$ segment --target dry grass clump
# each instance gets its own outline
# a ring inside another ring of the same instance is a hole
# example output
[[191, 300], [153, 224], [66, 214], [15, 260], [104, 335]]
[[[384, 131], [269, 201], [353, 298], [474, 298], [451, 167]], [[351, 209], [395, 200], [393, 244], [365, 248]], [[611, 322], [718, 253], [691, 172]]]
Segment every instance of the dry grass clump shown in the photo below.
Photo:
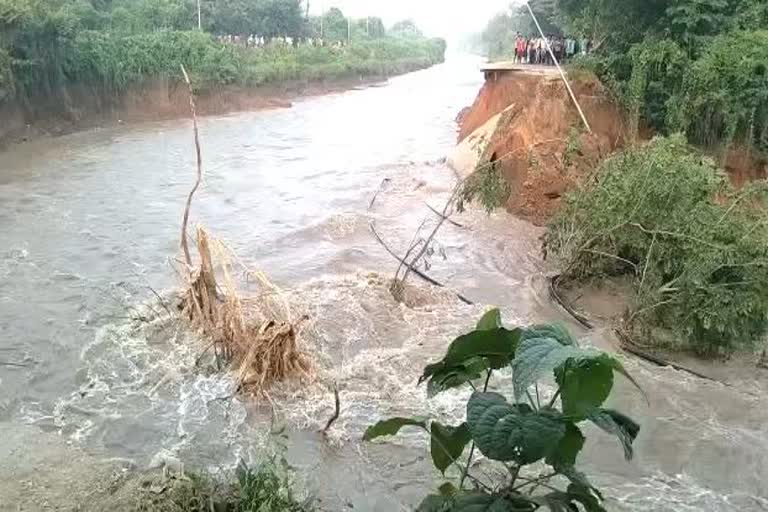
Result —
[[222, 358], [236, 368], [237, 373], [238, 391], [245, 391], [265, 396], [272, 384], [292, 379], [310, 379], [312, 370], [308, 355], [300, 348], [297, 337], [297, 324], [293, 321], [288, 304], [276, 286], [262, 273], [245, 271], [250, 285], [257, 287], [255, 296], [241, 297], [233, 273], [232, 263], [233, 253], [220, 241], [210, 238], [206, 230], [197, 226], [197, 247], [200, 259], [199, 267], [190, 268], [186, 275], [187, 281], [183, 297], [182, 310], [186, 317], [209, 338], [218, 360]]

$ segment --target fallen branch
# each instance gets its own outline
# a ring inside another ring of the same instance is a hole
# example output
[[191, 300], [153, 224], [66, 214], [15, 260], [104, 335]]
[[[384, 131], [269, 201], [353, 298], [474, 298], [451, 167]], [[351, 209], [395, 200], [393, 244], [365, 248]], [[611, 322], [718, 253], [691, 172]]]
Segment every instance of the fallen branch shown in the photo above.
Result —
[[173, 317], [173, 315], [170, 309], [167, 305], [163, 298], [161, 296], [155, 289], [148, 285], [147, 286], [149, 289], [158, 300], [160, 304], [167, 313], [168, 313], [169, 317]]
[[0, 361], [0, 366], [12, 367], [17, 368], [25, 368], [28, 366], [27, 364], [17, 363], [12, 362]]
[[368, 209], [370, 211], [374, 205], [375, 202], [380, 192], [382, 191], [384, 184], [389, 182], [391, 178], [384, 178], [378, 188], [371, 200], [369, 204]]
[[334, 382], [333, 388], [335, 404], [335, 408], [334, 413], [327, 423], [322, 432], [323, 432], [324, 436], [339, 417], [340, 413], [340, 398], [337, 386]]
[[460, 228], [465, 228], [465, 226], [449, 218], [443, 216], [443, 214], [435, 209], [428, 203], [425, 202], [425, 205], [434, 213], [439, 217], [453, 225]]
[[641, 350], [637, 346], [626, 333], [618, 329], [613, 329], [620, 341], [620, 345], [623, 350], [641, 359], [661, 367], [670, 367], [678, 371], [685, 372], [702, 379], [722, 384], [731, 387], [728, 383], [712, 377], [687, 367], [664, 359]]
[[444, 207], [439, 220], [417, 254], [412, 259], [410, 264], [406, 264], [406, 269], [399, 281], [397, 273], [393, 285], [393, 290], [398, 290], [402, 291], [405, 285], [409, 273], [414, 270], [419, 261], [429, 249], [430, 245], [445, 221], [448, 219], [453, 211], [454, 203], [458, 195], [462, 188], [463, 182], [459, 182], [455, 187], [450, 197]]
[[192, 263], [187, 240], [187, 229], [191, 204], [195, 193], [199, 187], [202, 179], [202, 170], [201, 149], [199, 141], [199, 135], [193, 89], [187, 72], [182, 63], [181, 68], [186, 83], [189, 89], [189, 97], [190, 109], [193, 122], [195, 147], [196, 147], [197, 177], [196, 181], [188, 196], [184, 213], [181, 231], [181, 244], [188, 267], [192, 268]]
[[[371, 232], [382, 247], [394, 258], [403, 265], [408, 266], [413, 272], [416, 275], [428, 283], [440, 288], [447, 288], [444, 284], [432, 278], [416, 268], [412, 268], [407, 262], [393, 251], [389, 247], [383, 240], [377, 232], [372, 221], [369, 225]], [[474, 302], [457, 292], [454, 292], [461, 301], [468, 305], [474, 305]]]
[[584, 327], [588, 329], [592, 329], [593, 325], [587, 317], [577, 311], [558, 294], [557, 289], [561, 275], [558, 275], [549, 279], [549, 293], [551, 298], [556, 302], [579, 323]]

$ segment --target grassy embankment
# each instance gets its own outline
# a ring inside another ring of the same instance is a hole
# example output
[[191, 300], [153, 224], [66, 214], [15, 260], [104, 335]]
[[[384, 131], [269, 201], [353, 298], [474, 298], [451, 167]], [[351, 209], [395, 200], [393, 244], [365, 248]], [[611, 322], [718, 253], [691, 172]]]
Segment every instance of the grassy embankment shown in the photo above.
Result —
[[104, 32], [84, 31], [67, 41], [59, 56], [48, 60], [23, 63], [10, 57], [8, 51], [0, 49], [0, 90], [6, 102], [15, 98], [32, 98], [41, 94], [55, 94], [61, 87], [72, 84], [100, 85], [113, 92], [118, 93], [145, 80], [162, 77], [181, 78], [180, 65], [184, 64], [190, 72], [196, 89], [200, 92], [219, 86], [234, 85], [252, 87], [289, 81], [320, 81], [356, 77], [387, 76], [427, 67], [443, 61], [445, 46], [443, 40], [386, 38], [356, 42], [341, 48], [308, 46], [288, 47], [275, 44], [262, 48], [247, 48], [220, 43], [208, 34], [188, 31], [162, 31], [138, 35], [114, 36]]

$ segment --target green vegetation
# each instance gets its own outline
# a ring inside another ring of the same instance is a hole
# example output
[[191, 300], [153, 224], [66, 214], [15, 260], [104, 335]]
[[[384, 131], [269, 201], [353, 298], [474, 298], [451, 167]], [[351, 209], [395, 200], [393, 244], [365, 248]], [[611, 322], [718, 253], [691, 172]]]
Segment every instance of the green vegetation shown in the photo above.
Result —
[[[443, 359], [426, 367], [420, 382], [427, 382], [427, 392], [430, 397], [454, 388], [469, 386], [474, 390], [466, 405], [466, 421], [455, 427], [425, 418], [394, 418], [382, 421], [368, 428], [364, 436], [367, 441], [396, 434], [404, 427], [417, 427], [429, 435], [432, 463], [442, 475], [453, 479], [439, 487], [439, 494], [427, 496], [418, 508], [419, 512], [468, 512], [472, 511], [525, 512], [546, 508], [555, 512], [577, 510], [604, 512], [603, 495], [575, 465], [586, 439], [579, 425], [589, 422], [617, 438], [627, 461], [633, 457], [632, 445], [639, 432], [639, 425], [625, 415], [602, 407], [611, 392], [616, 372], [634, 382], [618, 360], [608, 354], [589, 348], [581, 348], [568, 331], [557, 325], [507, 329], [502, 324], [498, 309], [485, 314], [473, 331], [454, 340]], [[494, 371], [512, 370], [514, 403], [510, 403], [502, 394], [488, 391]], [[489, 472], [475, 470], [473, 459], [476, 449], [507, 475], [500, 479], [489, 477]], [[556, 385], [555, 393], [543, 397], [539, 385], [549, 374]], [[463, 455], [469, 444], [469, 453], [466, 460]]]
[[[576, 68], [588, 68], [613, 89], [632, 115], [634, 127], [646, 126], [661, 134], [684, 132], [692, 143], [711, 149], [721, 149], [735, 142], [768, 152], [768, 4], [763, 0], [533, 0], [531, 4], [546, 33], [567, 33], [586, 37], [591, 41], [592, 54], [581, 57], [572, 65]], [[492, 57], [513, 55], [515, 33], [531, 34], [535, 30], [526, 8], [516, 7], [509, 12], [501, 13], [490, 21], [482, 36], [487, 53]]]
[[[623, 325], [636, 343], [691, 348], [704, 355], [725, 354], [755, 345], [765, 334], [768, 293], [764, 183], [752, 183], [737, 191], [714, 162], [701, 155], [710, 154], [723, 162], [735, 145], [757, 160], [768, 157], [768, 3], [761, 0], [535, 0], [531, 2], [549, 32], [564, 32], [589, 38], [591, 51], [570, 63], [570, 72], [588, 71], [597, 75], [628, 112], [633, 142], [648, 131], [663, 136], [644, 147], [634, 148], [603, 163], [581, 188], [571, 192], [548, 230], [546, 250], [562, 264], [564, 282], [578, 285], [607, 277], [630, 276], [634, 290]], [[487, 48], [509, 54], [517, 31], [525, 33], [531, 17], [518, 9], [493, 19], [484, 34]], [[564, 160], [576, 149], [568, 140]]]
[[[188, 0], [116, 0], [109, 2], [98, 0], [0, 0], [0, 101], [45, 96], [67, 96], [63, 91], [68, 84], [81, 83], [102, 87], [114, 92], [146, 79], [161, 77], [180, 78], [180, 63], [192, 72], [197, 88], [231, 84], [250, 86], [289, 80], [315, 80], [399, 73], [425, 67], [443, 60], [445, 41], [414, 37], [388, 36], [379, 18], [354, 20], [350, 35], [347, 20], [337, 8], [325, 14], [324, 46], [308, 43], [307, 38], [314, 35], [316, 20], [306, 18], [299, 0], [276, 0], [203, 2], [203, 32], [196, 30], [197, 16], [195, 2]], [[265, 47], [245, 47], [251, 33], [265, 39]], [[219, 39], [222, 35], [238, 37], [242, 44], [222, 43]], [[269, 43], [272, 37], [289, 39]]]
[[293, 484], [286, 470], [275, 462], [269, 462], [254, 469], [241, 463], [236, 472], [236, 482], [223, 484], [213, 477], [196, 474], [188, 474], [181, 477], [166, 479], [162, 485], [162, 492], [148, 492], [142, 495], [133, 509], [142, 512], [309, 512], [315, 510], [307, 501], [298, 499], [293, 490]]
[[642, 343], [684, 345], [706, 355], [723, 354], [755, 344], [768, 330], [768, 228], [762, 206], [767, 188], [763, 182], [736, 191], [715, 164], [689, 148], [681, 136], [657, 139], [645, 146], [629, 150], [604, 162], [593, 179], [569, 195], [550, 227], [547, 237], [547, 250], [559, 259], [566, 279], [584, 282], [609, 276], [627, 275], [632, 279], [634, 293], [624, 324]]
[[713, 149], [726, 147], [736, 142], [764, 151], [768, 150], [768, 38], [768, 4], [761, 0], [625, 0], [613, 2], [597, 0], [559, 0], [558, 14], [564, 25], [585, 31], [595, 43], [596, 52], [580, 65], [593, 69], [604, 82], [611, 84], [635, 117], [634, 125], [647, 125], [662, 135], [683, 131], [692, 143]]

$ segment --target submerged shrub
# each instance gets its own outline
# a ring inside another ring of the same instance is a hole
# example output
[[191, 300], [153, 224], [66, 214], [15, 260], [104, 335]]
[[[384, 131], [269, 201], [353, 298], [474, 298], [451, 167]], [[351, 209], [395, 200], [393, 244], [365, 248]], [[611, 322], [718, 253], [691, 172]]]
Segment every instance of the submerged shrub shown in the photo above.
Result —
[[630, 275], [634, 284], [634, 295], [627, 319], [629, 328], [652, 336], [657, 343], [669, 334], [701, 353], [730, 352], [739, 347], [748, 347], [760, 339], [768, 327], [768, 233], [762, 203], [765, 186], [759, 183], [736, 192], [712, 161], [691, 151], [681, 136], [655, 139], [646, 146], [629, 150], [604, 162], [593, 180], [569, 195], [549, 227], [546, 242], [549, 254], [555, 255], [565, 269], [564, 277], [578, 283], [609, 276]]

